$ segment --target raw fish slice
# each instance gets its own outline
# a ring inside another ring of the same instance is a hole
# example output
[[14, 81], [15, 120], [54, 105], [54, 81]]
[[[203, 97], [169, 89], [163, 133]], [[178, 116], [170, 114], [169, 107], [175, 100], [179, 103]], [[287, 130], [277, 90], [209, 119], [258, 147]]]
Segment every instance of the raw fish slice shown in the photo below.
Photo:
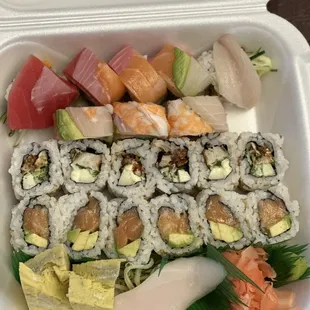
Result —
[[171, 128], [170, 132], [170, 136], [174, 137], [187, 136], [194, 136], [201, 135], [212, 132], [213, 128], [193, 110], [188, 106], [180, 99], [172, 101], [168, 101], [168, 121]]
[[259, 103], [261, 95], [261, 82], [257, 73], [247, 54], [243, 50], [233, 35], [228, 34], [221, 37], [218, 41], [214, 43], [213, 50], [214, 62], [218, 84], [220, 94], [232, 103], [242, 108], [249, 109], [253, 107]]
[[114, 104], [114, 113], [113, 117], [115, 126], [120, 134], [125, 136], [138, 135], [146, 136], [167, 137], [169, 134], [169, 125], [166, 116], [165, 108], [159, 105], [151, 103], [144, 103], [142, 104], [135, 102], [122, 103], [118, 102]]
[[121, 80], [127, 88], [133, 100], [140, 102], [157, 102], [167, 93], [167, 87], [165, 82], [157, 73], [144, 57], [132, 48], [127, 46], [112, 58], [108, 65], [117, 73], [118, 73]]
[[184, 97], [183, 99], [184, 103], [190, 107], [194, 111], [203, 119], [210, 125], [213, 127], [214, 131], [219, 132], [223, 132], [228, 131], [227, 115], [221, 102], [218, 97], [214, 96], [197, 96], [195, 97]]
[[78, 91], [76, 87], [64, 79], [57, 75], [42, 62], [37, 58], [31, 55], [26, 62], [14, 81], [8, 97], [8, 122], [9, 126], [12, 130], [25, 129], [39, 129], [53, 126], [53, 115], [57, 109], [63, 109], [70, 105], [78, 96]]
[[101, 105], [111, 104], [112, 102], [120, 100], [125, 95], [125, 87], [116, 73], [103, 61], [96, 56], [91, 50], [84, 48], [73, 60], [66, 68], [64, 72], [68, 79], [78, 86], [83, 92], [87, 94], [90, 99], [94, 104]]

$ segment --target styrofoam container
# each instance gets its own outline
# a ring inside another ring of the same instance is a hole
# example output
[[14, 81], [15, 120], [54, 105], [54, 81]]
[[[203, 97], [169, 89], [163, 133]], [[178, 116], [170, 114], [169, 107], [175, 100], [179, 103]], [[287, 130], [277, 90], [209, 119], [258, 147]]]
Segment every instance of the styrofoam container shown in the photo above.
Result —
[[[59, 73], [78, 51], [84, 47], [88, 47], [107, 61], [126, 44], [132, 45], [143, 54], [153, 55], [167, 42], [189, 49], [196, 55], [211, 47], [213, 42], [221, 35], [228, 32], [235, 34], [243, 45], [252, 50], [262, 47], [273, 60], [278, 72], [268, 74], [262, 78], [263, 88], [262, 102], [255, 108], [245, 111], [235, 108], [228, 108], [228, 115], [230, 131], [258, 131], [279, 133], [285, 137], [284, 152], [290, 163], [285, 182], [289, 189], [292, 197], [300, 202], [301, 209], [299, 234], [292, 242], [303, 243], [310, 243], [310, 114], [309, 110], [310, 98], [310, 49], [305, 39], [292, 25], [280, 18], [267, 12], [266, 7], [266, 0], [197, 1], [173, 0], [168, 1], [126, 0], [103, 1], [99, 0], [78, 1], [16, 0], [0, 0], [0, 61], [1, 67], [0, 98], [4, 97], [5, 91], [27, 57], [31, 53], [50, 61]], [[11, 209], [15, 202], [8, 171], [12, 152], [13, 140], [8, 137], [6, 126], [0, 126], [0, 201], [0, 310], [14, 310], [27, 309], [20, 286], [13, 277], [10, 262], [9, 226]], [[291, 286], [297, 292], [297, 304], [303, 309], [310, 309], [310, 280], [305, 280]], [[28, 132], [24, 141], [41, 141], [53, 136], [53, 130]], [[6, 108], [4, 98], [0, 104], [0, 113]], [[306, 255], [310, 263], [310, 251]]]

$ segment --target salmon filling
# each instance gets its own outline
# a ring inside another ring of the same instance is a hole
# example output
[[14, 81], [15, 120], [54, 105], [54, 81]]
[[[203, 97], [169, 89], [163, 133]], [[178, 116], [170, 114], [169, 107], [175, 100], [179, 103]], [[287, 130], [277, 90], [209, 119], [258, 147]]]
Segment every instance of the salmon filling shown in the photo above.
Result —
[[48, 240], [50, 234], [49, 227], [49, 222], [48, 211], [45, 207], [41, 206], [36, 206], [33, 208], [29, 208], [25, 209], [23, 217], [24, 222], [23, 224], [24, 234], [27, 235], [35, 234], [47, 240]]

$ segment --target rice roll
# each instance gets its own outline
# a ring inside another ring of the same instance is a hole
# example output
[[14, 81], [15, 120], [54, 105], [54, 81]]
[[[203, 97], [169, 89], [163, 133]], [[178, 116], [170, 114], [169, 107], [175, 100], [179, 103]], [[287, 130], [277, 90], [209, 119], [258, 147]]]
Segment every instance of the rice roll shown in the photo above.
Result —
[[196, 200], [198, 205], [199, 213], [201, 220], [202, 233], [206, 244], [210, 243], [218, 248], [219, 247], [228, 246], [236, 249], [240, 249], [249, 244], [250, 244], [252, 237], [244, 215], [246, 210], [244, 201], [246, 197], [230, 191], [218, 190], [204, 190], [199, 193]]
[[238, 186], [239, 178], [239, 169], [237, 159], [237, 148], [236, 144], [238, 136], [236, 133], [214, 133], [203, 137], [197, 141], [197, 146], [199, 150], [201, 164], [199, 174], [199, 180], [198, 185], [202, 188], [216, 188], [229, 190], [233, 190]]
[[27, 196], [32, 197], [47, 194], [53, 194], [63, 183], [63, 179], [60, 162], [60, 156], [57, 143], [55, 140], [49, 140], [39, 144], [34, 142], [30, 144], [23, 144], [16, 148], [14, 150], [11, 161], [11, 165], [9, 172], [12, 177], [12, 183], [14, 192], [17, 199], [21, 199]]
[[56, 199], [43, 194], [43, 196], [31, 199], [28, 197], [19, 202], [19, 204], [13, 208], [10, 227], [11, 239], [11, 244], [16, 251], [22, 251], [27, 254], [33, 256], [43, 251], [48, 247], [52, 247], [56, 244], [57, 232], [56, 228], [57, 226], [57, 221], [55, 209], [56, 207]]
[[195, 186], [197, 184], [199, 167], [198, 157], [193, 143], [187, 138], [172, 138], [166, 141], [160, 140], [154, 140], [152, 143], [151, 153], [152, 157], [151, 161], [153, 164], [152, 170], [156, 181], [156, 185], [157, 189], [164, 193], [168, 194], [182, 192], [190, 192]]
[[109, 191], [117, 197], [129, 197], [134, 196], [151, 197], [155, 191], [155, 181], [151, 171], [152, 163], [151, 158], [150, 143], [147, 141], [136, 139], [129, 139], [113, 143], [111, 148], [112, 168], [108, 181]]
[[96, 140], [80, 140], [82, 141], [70, 142], [66, 142], [62, 143], [60, 148], [61, 162], [64, 178], [64, 184], [65, 188], [68, 193], [73, 193], [82, 191], [87, 192], [91, 190], [98, 191], [104, 189], [108, 178], [111, 167], [111, 162], [110, 151], [106, 145], [100, 141]]
[[238, 153], [240, 169], [240, 184], [243, 189], [249, 191], [259, 189], [267, 189], [272, 186], [275, 186], [283, 180], [285, 172], [288, 168], [288, 162], [284, 157], [282, 149], [283, 143], [284, 141], [282, 137], [276, 134], [266, 133], [268, 134], [258, 133], [242, 133], [238, 140]]
[[291, 201], [288, 190], [284, 185], [281, 184], [271, 188], [267, 191], [260, 191], [260, 190], [252, 192], [248, 195], [247, 204], [247, 219], [252, 230], [252, 233], [255, 239], [255, 242], [261, 242], [264, 244], [271, 244], [285, 241], [290, 239], [296, 235], [299, 229], [299, 224], [297, 218], [299, 214], [299, 206], [297, 201]]
[[62, 217], [61, 227], [59, 230], [59, 243], [65, 243], [69, 250], [70, 255], [73, 259], [78, 260], [84, 258], [97, 258], [105, 246], [108, 233], [108, 217], [107, 213], [108, 201], [106, 197], [100, 192], [90, 191], [88, 195], [82, 192], [64, 196], [59, 199], [58, 204], [59, 211]]
[[120, 257], [132, 262], [143, 263], [143, 264], [148, 262], [153, 248], [150, 239], [151, 226], [150, 221], [150, 216], [148, 202], [142, 198], [138, 198], [128, 198], [127, 200], [119, 199], [114, 199], [109, 202], [109, 236], [106, 249], [105, 250], [106, 255], [110, 258]]
[[200, 237], [199, 226], [200, 224], [197, 206], [194, 198], [186, 194], [174, 194], [170, 196], [165, 195], [159, 196], [151, 200], [151, 212], [152, 232], [151, 234], [155, 252], [163, 256], [181, 256], [189, 253], [199, 248], [203, 243]]

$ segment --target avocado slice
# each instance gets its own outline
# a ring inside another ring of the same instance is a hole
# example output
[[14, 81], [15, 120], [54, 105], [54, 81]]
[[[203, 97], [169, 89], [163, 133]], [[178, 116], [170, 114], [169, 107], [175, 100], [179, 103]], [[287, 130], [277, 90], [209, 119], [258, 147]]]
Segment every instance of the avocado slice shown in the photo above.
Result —
[[194, 242], [195, 238], [196, 237], [192, 234], [190, 233], [188, 234], [170, 234], [168, 238], [168, 243], [171, 248], [182, 248], [190, 245]]
[[216, 166], [211, 169], [209, 176], [209, 180], [218, 180], [225, 179], [232, 171], [232, 169], [230, 165], [230, 161], [229, 159], [225, 159], [221, 162], [221, 166]]
[[76, 251], [83, 251], [87, 242], [90, 231], [83, 231], [85, 232], [80, 232], [77, 238], [72, 247], [73, 250]]
[[30, 189], [36, 186], [37, 184], [35, 177], [29, 172], [30, 173], [26, 173], [23, 177], [22, 182], [23, 189], [26, 190]]
[[275, 174], [276, 174], [274, 169], [272, 165], [270, 164], [262, 164], [262, 174], [266, 177], [271, 176], [275, 176]]
[[191, 61], [191, 56], [187, 55], [185, 52], [178, 48], [174, 48], [175, 59], [173, 65], [173, 79], [176, 86], [180, 91], [184, 85]]
[[211, 231], [215, 239], [220, 240], [222, 240], [227, 243], [235, 242], [240, 240], [243, 236], [243, 234], [241, 230], [237, 228], [220, 223], [216, 223], [212, 221], [209, 221]]
[[178, 171], [178, 175], [179, 181], [180, 183], [184, 183], [188, 182], [191, 178], [188, 172], [183, 169], [179, 169]]
[[137, 175], [133, 173], [133, 165], [126, 165], [123, 169], [121, 176], [120, 176], [118, 184], [121, 186], [127, 186], [135, 184], [141, 181], [142, 181], [142, 177], [138, 176]]
[[141, 238], [138, 239], [132, 242], [120, 249], [117, 249], [117, 251], [118, 253], [127, 257], [134, 257], [136, 256], [138, 251], [140, 247], [141, 242]]
[[[308, 264], [306, 259], [303, 257], [299, 257], [299, 258], [294, 264], [294, 266], [292, 270], [291, 271], [291, 275], [288, 279], [288, 281], [296, 281], [305, 273], [308, 268]], [[297, 257], [299, 256], [294, 253], [290, 253], [290, 257], [298, 258]]]
[[81, 230], [79, 229], [74, 229], [76, 230], [69, 231], [67, 234], [67, 240], [72, 243], [75, 243], [77, 239], [79, 234], [80, 234]]
[[36, 234], [30, 233], [32, 234], [25, 234], [25, 241], [30, 244], [32, 244], [38, 247], [45, 248], [47, 248], [48, 244], [48, 240], [45, 239]]
[[287, 215], [280, 221], [274, 225], [269, 228], [269, 234], [272, 238], [273, 237], [277, 236], [290, 229], [291, 227], [291, 220], [289, 215]]
[[97, 241], [99, 236], [99, 232], [97, 231], [98, 232], [91, 233], [88, 237], [87, 241], [85, 245], [84, 250], [88, 250], [92, 249], [95, 245]]
[[74, 182], [81, 183], [91, 183], [95, 182], [99, 173], [99, 170], [97, 173], [93, 173], [93, 171], [89, 169], [85, 168], [81, 168], [77, 166], [74, 164], [70, 165], [72, 166], [71, 178]]
[[74, 122], [71, 117], [67, 111], [63, 109], [60, 109], [56, 111], [56, 121], [58, 132], [59, 135], [62, 140], [77, 140], [85, 138]]

